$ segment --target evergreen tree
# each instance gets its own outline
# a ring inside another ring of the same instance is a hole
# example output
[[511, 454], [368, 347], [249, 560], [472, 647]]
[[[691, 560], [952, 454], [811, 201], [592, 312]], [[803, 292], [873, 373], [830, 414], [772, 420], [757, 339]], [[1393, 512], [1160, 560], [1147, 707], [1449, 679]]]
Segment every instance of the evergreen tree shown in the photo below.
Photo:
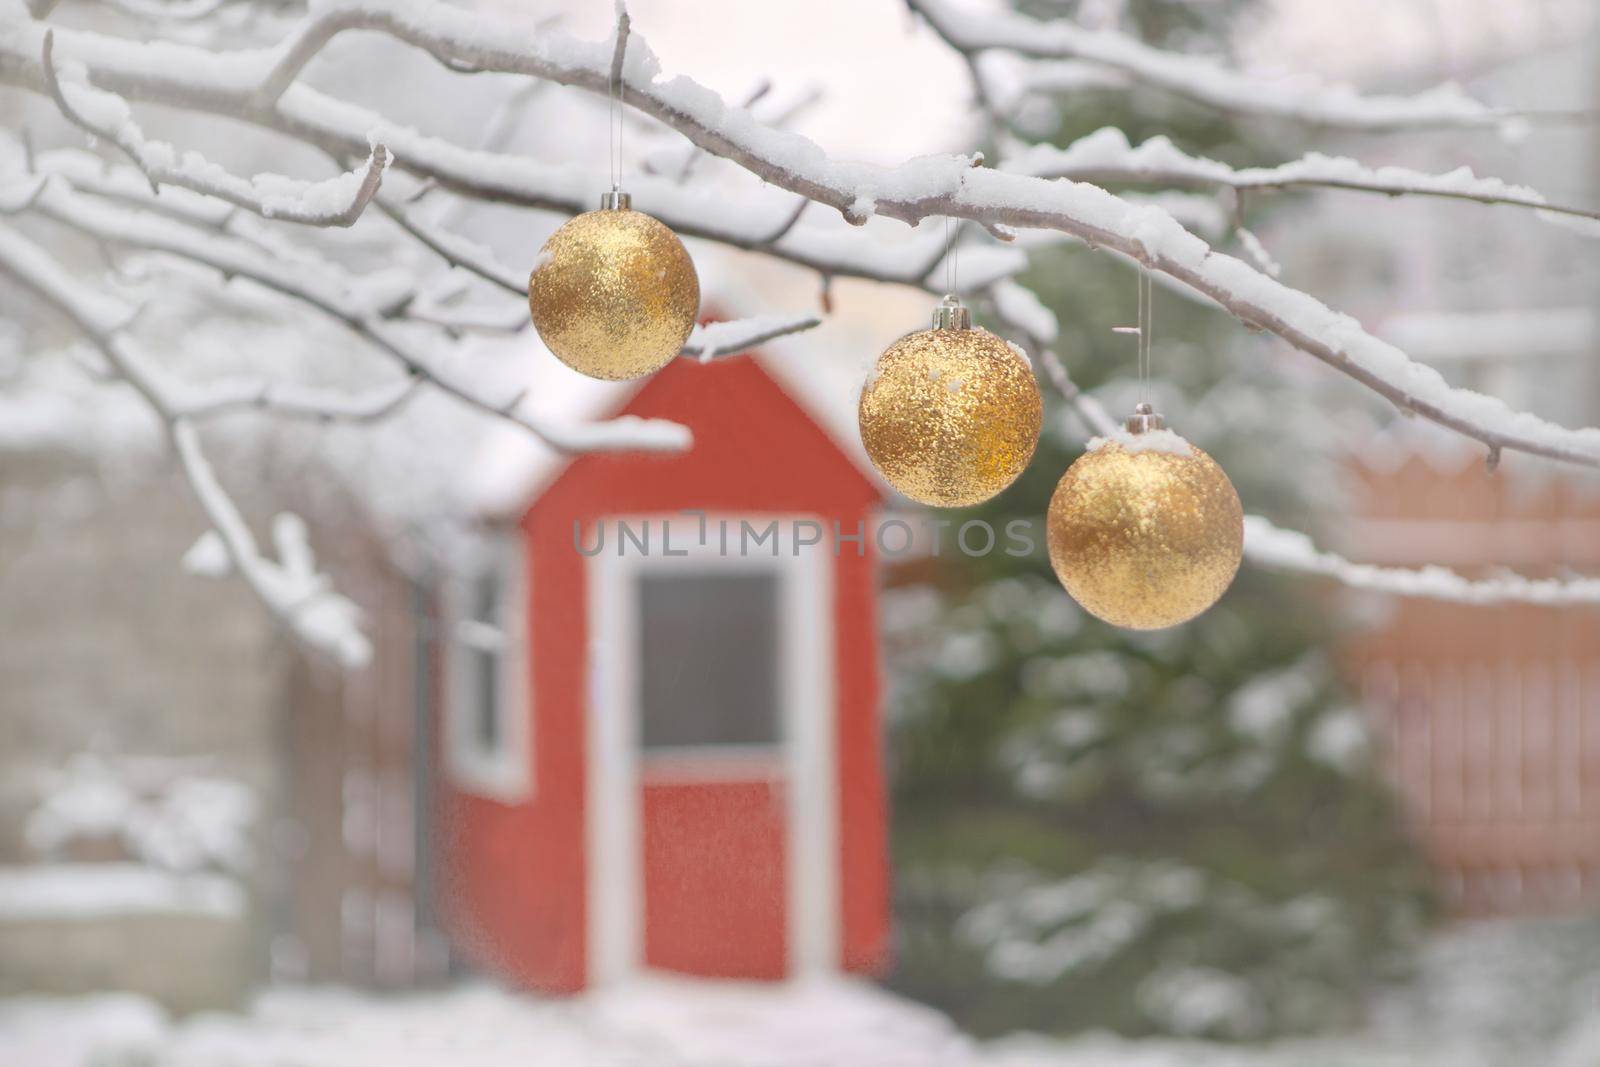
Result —
[[[896, 682], [892, 698], [899, 940], [895, 987], [943, 1008], [976, 1033], [1107, 1028], [1129, 1034], [1178, 1033], [1244, 1039], [1349, 1022], [1374, 975], [1398, 962], [1429, 910], [1421, 868], [1374, 767], [1364, 723], [1335, 671], [1330, 603], [1300, 581], [1244, 568], [1231, 591], [1207, 615], [1173, 630], [1143, 634], [1117, 630], [1081, 612], [1055, 581], [1045, 552], [1043, 514], [1059, 476], [1081, 452], [1087, 429], [1047, 386], [1046, 431], [1029, 472], [994, 502], [948, 518], [1030, 522], [1036, 550], [1022, 559], [1002, 552], [968, 558], [948, 536], [932, 566], [891, 593], [886, 607]], [[1172, 427], [1213, 454], [1234, 479], [1247, 508], [1307, 529], [1339, 499], [1326, 414], [1283, 380], [1274, 355], [1227, 317], [1157, 285], [1151, 398]], [[1121, 417], [1136, 399], [1133, 340], [1110, 331], [1135, 319], [1135, 272], [1130, 266], [1079, 246], [1041, 252], [1025, 281], [1063, 323], [1058, 349], [1075, 380]], [[1040, 139], [1063, 144], [1111, 123], [1137, 141], [1164, 133], [1188, 150], [1247, 165], [1295, 154], [1282, 129], [1251, 130], [1149, 93], [1080, 93], [1056, 102]], [[1133, 3], [1126, 28], [1171, 47], [1206, 39], [1219, 47], [1240, 4]]]

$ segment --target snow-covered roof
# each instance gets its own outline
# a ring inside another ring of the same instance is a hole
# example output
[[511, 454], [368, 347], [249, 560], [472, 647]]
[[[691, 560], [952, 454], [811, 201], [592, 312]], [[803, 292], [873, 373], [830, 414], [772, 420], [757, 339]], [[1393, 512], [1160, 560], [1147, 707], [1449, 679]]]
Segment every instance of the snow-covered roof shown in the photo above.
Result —
[[[858, 395], [867, 368], [889, 338], [875, 338], [867, 331], [830, 318], [827, 325], [832, 343], [821, 343], [816, 329], [763, 342], [758, 351], [734, 358], [755, 358], [789, 396], [804, 408], [841, 451], [875, 484], [881, 484], [861, 444], [856, 421]], [[557, 360], [530, 329], [512, 337], [485, 337], [468, 342], [463, 358], [475, 361], [537, 361], [541, 368], [521, 407], [535, 417], [585, 422], [606, 417], [620, 410], [648, 379], [625, 382], [603, 382], [579, 374]], [[469, 512], [485, 516], [507, 516], [521, 511], [573, 459], [547, 446], [516, 426], [496, 425], [469, 466], [465, 500]], [[760, 303], [735, 279], [713, 266], [714, 276], [707, 280], [707, 264], [700, 260], [704, 297], [701, 308], [721, 318], [747, 317], [774, 310], [765, 296]], [[841, 329], [849, 340], [839, 346]]]

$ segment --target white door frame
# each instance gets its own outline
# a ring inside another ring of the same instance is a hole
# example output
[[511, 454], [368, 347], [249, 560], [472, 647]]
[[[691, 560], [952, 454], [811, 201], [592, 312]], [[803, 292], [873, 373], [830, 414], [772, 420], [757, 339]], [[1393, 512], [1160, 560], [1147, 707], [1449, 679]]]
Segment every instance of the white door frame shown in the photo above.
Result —
[[[607, 516], [604, 550], [587, 560], [590, 621], [586, 797], [587, 967], [591, 984], [605, 984], [638, 972], [644, 960], [641, 788], [639, 750], [637, 578], [643, 573], [772, 573], [779, 579], [778, 610], [780, 658], [777, 675], [786, 800], [786, 942], [791, 976], [839, 969], [839, 906], [833, 561], [827, 541], [794, 549], [794, 520], [821, 521], [812, 515], [748, 514], [707, 515], [708, 543], [699, 545], [700, 518], [683, 515]], [[750, 521], [759, 530], [776, 518], [780, 533], [775, 557], [766, 544], [737, 555], [739, 520]], [[638, 532], [649, 521], [650, 553], [644, 556], [631, 541], [620, 556], [619, 520]], [[726, 519], [734, 532], [727, 555], [719, 552], [718, 522]], [[662, 554], [662, 531], [670, 521], [672, 556]]]

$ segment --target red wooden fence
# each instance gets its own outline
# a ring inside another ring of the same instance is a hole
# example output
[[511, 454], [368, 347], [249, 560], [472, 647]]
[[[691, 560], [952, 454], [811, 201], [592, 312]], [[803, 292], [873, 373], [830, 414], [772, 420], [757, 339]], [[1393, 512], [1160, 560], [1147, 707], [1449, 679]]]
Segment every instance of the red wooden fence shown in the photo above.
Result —
[[[1398, 600], [1372, 606], [1385, 616], [1348, 646], [1348, 668], [1367, 706], [1384, 760], [1419, 841], [1430, 856], [1449, 906], [1462, 914], [1511, 914], [1570, 910], [1600, 902], [1600, 607], [1467, 606], [1418, 600]], [[1364, 561], [1412, 566], [1438, 561], [1470, 575], [1501, 565], [1535, 577], [1600, 571], [1600, 482], [1523, 462], [1489, 476], [1479, 460], [1444, 466], [1413, 456], [1396, 467], [1356, 464], [1360, 502], [1349, 532], [1348, 554]]]

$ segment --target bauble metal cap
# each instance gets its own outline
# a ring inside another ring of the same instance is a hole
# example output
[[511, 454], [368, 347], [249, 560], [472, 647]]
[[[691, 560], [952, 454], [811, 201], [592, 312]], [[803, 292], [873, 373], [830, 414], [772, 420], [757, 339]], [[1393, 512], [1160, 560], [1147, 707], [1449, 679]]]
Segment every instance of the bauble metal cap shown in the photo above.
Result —
[[971, 329], [970, 312], [953, 294], [947, 294], [933, 312], [932, 325], [933, 329], [966, 330]]

